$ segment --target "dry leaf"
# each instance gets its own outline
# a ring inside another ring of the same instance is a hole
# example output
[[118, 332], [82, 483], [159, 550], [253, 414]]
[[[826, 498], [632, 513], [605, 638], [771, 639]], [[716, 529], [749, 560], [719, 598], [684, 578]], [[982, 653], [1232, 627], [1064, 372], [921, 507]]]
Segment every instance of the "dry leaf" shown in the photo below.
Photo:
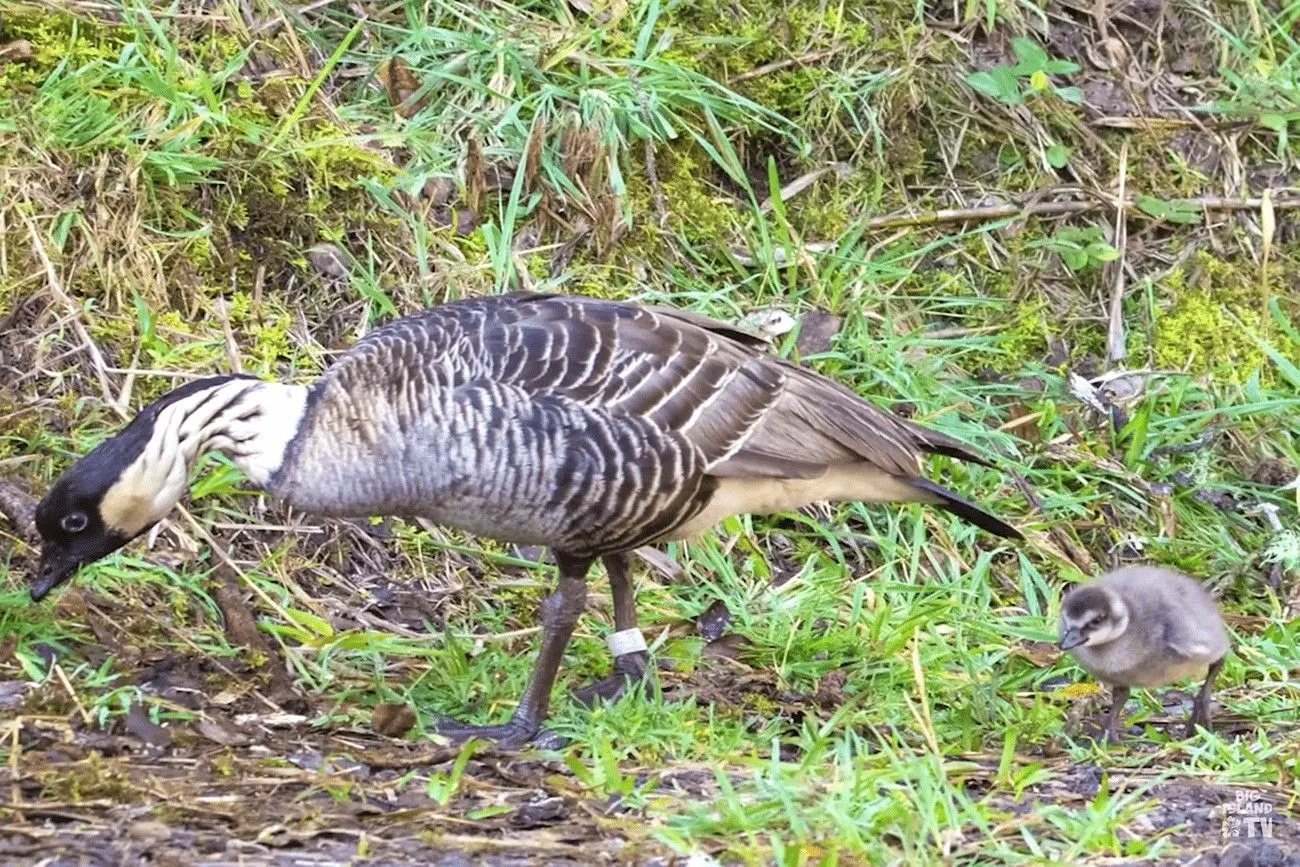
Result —
[[524, 151], [522, 170], [524, 175], [523, 188], [525, 192], [530, 193], [536, 190], [541, 168], [542, 144], [545, 134], [543, 117], [541, 113], [535, 116]]
[[734, 660], [738, 658], [742, 650], [752, 644], [747, 638], [738, 634], [732, 633], [723, 636], [705, 645], [701, 652], [701, 657], [708, 658], [730, 659]]
[[1083, 699], [1098, 695], [1102, 692], [1102, 688], [1098, 683], [1092, 682], [1080, 682], [1067, 685], [1058, 690], [1060, 694], [1071, 700], [1076, 700]]
[[382, 62], [376, 70], [377, 77], [383, 85], [389, 101], [394, 108], [396, 114], [405, 118], [409, 118], [424, 108], [427, 103], [427, 94], [412, 102], [411, 98], [420, 87], [420, 83], [407, 63], [401, 57], [393, 57]]
[[197, 731], [203, 737], [215, 743], [225, 746], [245, 746], [251, 743], [251, 738], [242, 733], [227, 727], [213, 720], [204, 718], [197, 723]]
[[20, 39], [1, 46], [0, 47], [0, 61], [24, 61], [30, 59], [33, 55], [33, 50], [30, 42], [26, 40]]
[[1035, 666], [1041, 668], [1051, 667], [1059, 659], [1061, 652], [1055, 644], [1043, 641], [1027, 641], [1019, 644], [1011, 649], [1010, 655], [1025, 659]]

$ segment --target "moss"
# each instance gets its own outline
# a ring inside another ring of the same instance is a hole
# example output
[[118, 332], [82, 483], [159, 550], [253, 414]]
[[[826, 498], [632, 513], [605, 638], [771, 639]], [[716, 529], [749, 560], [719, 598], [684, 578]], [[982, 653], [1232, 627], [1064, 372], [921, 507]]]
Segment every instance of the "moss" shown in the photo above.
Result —
[[1155, 323], [1154, 360], [1157, 366], [1185, 370], [1195, 374], [1209, 373], [1239, 383], [1260, 367], [1262, 382], [1270, 382], [1274, 375], [1266, 355], [1252, 337], [1252, 332], [1298, 360], [1299, 347], [1289, 344], [1265, 309], [1267, 295], [1288, 296], [1279, 271], [1275, 268], [1267, 285], [1260, 287], [1258, 267], [1253, 261], [1237, 263], [1220, 259], [1205, 251], [1196, 251], [1189, 264], [1174, 270], [1160, 288], [1160, 309]]
[[[713, 174], [714, 165], [697, 145], [682, 143], [672, 148], [662, 148], [657, 152], [656, 163], [661, 189], [669, 215], [668, 228], [689, 245], [711, 251], [717, 251], [733, 242], [742, 220], [734, 199], [702, 181]], [[655, 211], [649, 186], [640, 176], [629, 179], [629, 191], [634, 213], [644, 215], [642, 222], [633, 226], [629, 235], [622, 243], [626, 250], [641, 252], [662, 250], [663, 244], [649, 222]]]
[[31, 45], [32, 55], [23, 61], [0, 63], [0, 94], [32, 89], [62, 62], [72, 68], [97, 60], [110, 60], [116, 57], [131, 37], [126, 28], [50, 9], [46, 6], [13, 4], [6, 6], [0, 21], [0, 45], [23, 39]]

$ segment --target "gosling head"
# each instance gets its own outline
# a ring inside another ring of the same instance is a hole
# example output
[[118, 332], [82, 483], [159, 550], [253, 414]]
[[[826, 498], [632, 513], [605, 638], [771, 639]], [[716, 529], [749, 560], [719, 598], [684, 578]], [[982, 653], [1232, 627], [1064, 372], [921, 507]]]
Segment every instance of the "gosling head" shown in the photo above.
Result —
[[200, 392], [209, 392], [233, 377], [221, 377], [193, 382], [171, 392], [142, 410], [127, 426], [74, 463], [53, 484], [36, 508], [36, 526], [42, 541], [39, 568], [28, 584], [32, 601], [42, 600], [51, 590], [71, 578], [78, 568], [107, 556], [151, 528], [169, 513], [187, 490], [189, 461], [193, 458], [193, 448], [187, 449], [179, 429], [183, 414], [166, 410], [187, 398], [201, 399]]
[[1062, 601], [1059, 647], [1067, 651], [1080, 646], [1096, 646], [1115, 640], [1124, 634], [1128, 627], [1129, 615], [1128, 607], [1118, 595], [1106, 588], [1093, 585], [1085, 585], [1070, 591]]

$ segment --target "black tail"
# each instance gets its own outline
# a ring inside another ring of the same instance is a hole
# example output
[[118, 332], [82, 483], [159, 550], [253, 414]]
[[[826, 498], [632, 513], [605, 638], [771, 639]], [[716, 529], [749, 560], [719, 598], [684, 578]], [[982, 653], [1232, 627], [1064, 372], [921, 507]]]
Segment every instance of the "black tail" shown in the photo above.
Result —
[[934, 495], [939, 499], [937, 506], [999, 537], [1020, 540], [1024, 538], [1020, 531], [953, 492], [927, 479], [920, 477], [907, 477], [903, 479], [910, 485]]

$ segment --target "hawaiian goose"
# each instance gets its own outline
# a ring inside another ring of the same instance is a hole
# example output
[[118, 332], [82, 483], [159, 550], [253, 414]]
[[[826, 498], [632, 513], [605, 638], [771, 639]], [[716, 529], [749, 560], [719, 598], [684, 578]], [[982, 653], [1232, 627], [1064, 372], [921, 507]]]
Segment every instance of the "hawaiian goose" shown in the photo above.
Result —
[[636, 623], [627, 553], [640, 546], [693, 536], [731, 514], [791, 511], [813, 501], [922, 502], [942, 507], [1001, 537], [1021, 538], [1013, 527], [919, 475], [924, 452], [984, 463], [959, 442], [880, 410], [844, 387], [766, 352], [764, 339], [689, 312], [581, 297], [522, 293], [453, 302], [387, 324], [357, 342], [311, 385], [283, 384], [242, 376], [221, 376], [188, 383], [147, 406], [124, 429], [63, 472], [39, 505], [36, 518], [44, 549], [30, 595], [37, 601], [79, 568], [118, 549], [162, 519], [187, 491], [187, 470], [204, 450], [224, 451], [253, 483], [304, 512], [333, 516], [411, 515], [501, 541], [550, 546], [558, 565], [557, 587], [541, 604], [542, 645], [531, 679], [509, 724], [481, 727], [445, 720], [437, 729], [451, 737], [484, 736], [518, 746], [539, 732], [562, 656], [585, 600], [588, 568], [602, 558], [611, 581], [615, 610], [615, 675], [597, 688], [615, 694], [626, 678], [644, 676], [647, 657]]
[[1211, 688], [1230, 646], [1225, 626], [1214, 600], [1199, 582], [1182, 573], [1162, 567], [1138, 565], [1115, 570], [1090, 583], [1073, 588], [1062, 600], [1060, 648], [1072, 652], [1082, 668], [1112, 688], [1112, 701], [1105, 730], [1107, 741], [1119, 741], [1118, 720], [1132, 687], [1155, 687], [1188, 677], [1205, 677], [1183, 735], [1191, 738], [1197, 725], [1210, 728]]

